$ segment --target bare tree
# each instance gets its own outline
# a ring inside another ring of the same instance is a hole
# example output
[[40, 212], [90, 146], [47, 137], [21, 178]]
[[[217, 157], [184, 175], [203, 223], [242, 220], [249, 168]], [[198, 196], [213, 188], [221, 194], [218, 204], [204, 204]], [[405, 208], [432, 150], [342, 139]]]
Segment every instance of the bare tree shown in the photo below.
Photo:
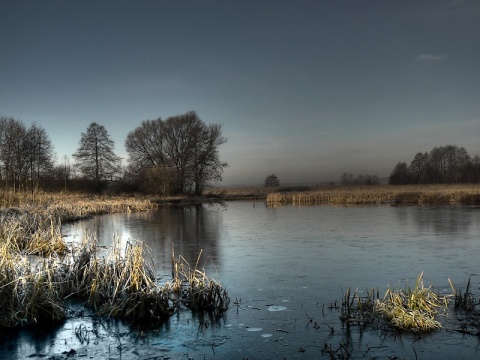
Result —
[[410, 174], [409, 169], [406, 163], [402, 162], [398, 162], [391, 174], [389, 178], [389, 184], [394, 185], [402, 185], [410, 183]]
[[27, 139], [28, 165], [30, 173], [30, 177], [32, 192], [40, 185], [40, 180], [48, 175], [52, 172], [54, 166], [53, 163], [53, 146], [44, 128], [41, 127], [34, 123], [28, 130], [26, 135]]
[[125, 146], [129, 156], [129, 162], [131, 166], [138, 171], [145, 168], [161, 165], [166, 166], [165, 155], [165, 124], [161, 118], [154, 120], [147, 120], [142, 122], [140, 126], [128, 134], [125, 142]]
[[4, 176], [5, 182], [5, 186], [7, 187], [10, 180], [14, 191], [20, 188], [22, 181], [26, 179], [28, 167], [27, 166], [27, 130], [23, 123], [12, 118], [1, 117], [0, 120], [0, 161]]
[[212, 182], [220, 181], [222, 178], [222, 171], [228, 164], [219, 160], [218, 147], [227, 141], [222, 135], [221, 129], [221, 125], [215, 124], [206, 125], [201, 122], [194, 134], [192, 154], [192, 161], [191, 165], [193, 180], [195, 188], [194, 191], [196, 195], [200, 195], [206, 186]]
[[278, 178], [275, 174], [272, 174], [267, 176], [264, 182], [264, 186], [267, 187], [278, 187], [280, 186], [280, 182]]
[[412, 177], [412, 181], [416, 183], [424, 183], [427, 179], [428, 161], [429, 157], [428, 153], [424, 153], [418, 152], [415, 156], [410, 165], [409, 169]]
[[87, 132], [82, 134], [78, 149], [73, 155], [78, 165], [80, 172], [86, 177], [94, 180], [97, 192], [100, 192], [100, 181], [106, 179], [112, 179], [115, 174], [119, 173], [120, 165], [120, 158], [114, 152], [114, 141], [111, 140], [105, 127], [94, 122], [92, 122], [87, 129]]
[[136, 169], [140, 183], [144, 184], [161, 181], [164, 194], [169, 189], [178, 193], [187, 192], [192, 190], [198, 195], [212, 182], [221, 180], [223, 168], [229, 165], [220, 161], [218, 147], [227, 141], [221, 134], [221, 125], [217, 124], [206, 125], [194, 111], [171, 117], [164, 121], [160, 119], [143, 121], [139, 127], [129, 133], [125, 142], [125, 146], [129, 156], [129, 169]]
[[341, 175], [340, 183], [345, 186], [348, 185], [352, 185], [354, 182], [354, 176], [352, 173], [348, 173], [346, 172]]

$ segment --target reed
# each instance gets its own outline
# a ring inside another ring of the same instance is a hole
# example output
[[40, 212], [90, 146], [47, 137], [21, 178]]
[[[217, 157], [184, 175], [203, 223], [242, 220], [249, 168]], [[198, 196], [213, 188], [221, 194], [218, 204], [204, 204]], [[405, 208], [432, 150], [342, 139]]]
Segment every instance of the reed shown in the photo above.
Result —
[[375, 303], [379, 298], [379, 291], [374, 289], [367, 290], [365, 296], [359, 296], [357, 289], [352, 293], [349, 287], [343, 296], [341, 308], [340, 320], [347, 326], [354, 324], [364, 326], [373, 324], [376, 320]]
[[391, 185], [348, 187], [326, 187], [318, 190], [303, 192], [283, 192], [268, 193], [266, 202], [268, 206], [274, 207], [291, 204], [299, 206], [304, 205], [338, 204], [345, 205], [380, 205], [384, 204], [401, 205], [442, 204], [480, 204], [480, 185], [463, 185], [393, 186]]
[[214, 279], [207, 276], [205, 270], [198, 269], [198, 264], [201, 256], [200, 252], [195, 268], [191, 268], [188, 262], [180, 255], [177, 259], [173, 259], [174, 273], [173, 290], [179, 297], [181, 302], [194, 311], [211, 311], [218, 315], [222, 315], [228, 308], [230, 300], [226, 291], [219, 282]]
[[61, 320], [65, 318], [65, 309], [62, 296], [59, 292], [55, 278], [57, 268], [55, 258], [43, 259], [33, 265], [24, 257], [12, 251], [12, 246], [7, 242], [3, 242], [0, 247], [0, 327], [14, 327], [45, 323]]
[[66, 245], [61, 236], [61, 222], [77, 220], [99, 214], [126, 212], [148, 211], [154, 208], [155, 204], [147, 199], [116, 197], [89, 196], [80, 194], [37, 194], [33, 197], [25, 193], [0, 192], [0, 198], [4, 206], [0, 211], [0, 242], [9, 239], [9, 243], [16, 246], [17, 250], [24, 253], [45, 256], [55, 253], [63, 254], [66, 250]]
[[24, 213], [20, 215], [16, 214], [12, 215], [7, 213], [0, 218], [0, 242], [8, 243], [11, 249], [26, 254], [35, 254], [43, 256], [47, 256], [53, 253], [63, 254], [66, 250], [66, 245], [61, 235], [61, 227], [59, 222], [50, 216], [45, 218], [41, 215], [29, 213]]
[[466, 288], [465, 292], [462, 292], [459, 288], [456, 292], [451, 281], [450, 284], [455, 295], [455, 309], [462, 310], [467, 312], [471, 312], [475, 311], [475, 307], [476, 303], [473, 293], [471, 291], [471, 278], [469, 278]]

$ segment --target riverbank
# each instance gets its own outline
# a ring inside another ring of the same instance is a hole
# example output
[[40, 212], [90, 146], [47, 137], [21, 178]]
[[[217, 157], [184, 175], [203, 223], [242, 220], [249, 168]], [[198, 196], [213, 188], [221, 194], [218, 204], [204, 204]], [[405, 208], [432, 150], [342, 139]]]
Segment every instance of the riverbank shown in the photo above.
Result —
[[202, 197], [184, 196], [157, 198], [153, 200], [156, 204], [189, 205], [208, 203], [219, 203], [231, 201], [245, 201], [260, 202], [265, 201], [268, 206], [299, 205], [410, 205], [437, 204], [480, 204], [480, 184], [456, 184], [454, 185], [417, 185], [395, 186], [389, 185], [367, 186], [299, 186], [277, 187], [248, 187], [216, 188], [207, 190]]

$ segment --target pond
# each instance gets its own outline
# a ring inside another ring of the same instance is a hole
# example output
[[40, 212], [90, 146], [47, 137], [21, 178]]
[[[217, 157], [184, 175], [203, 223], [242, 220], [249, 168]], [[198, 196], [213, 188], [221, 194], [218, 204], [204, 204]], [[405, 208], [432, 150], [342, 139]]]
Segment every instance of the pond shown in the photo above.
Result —
[[423, 271], [426, 287], [431, 283], [438, 293], [447, 294], [452, 292], [448, 279], [458, 288], [465, 289], [468, 279], [472, 276], [473, 292], [478, 296], [480, 208], [469, 206], [420, 206], [404, 207], [388, 206], [354, 207], [329, 206], [268, 208], [263, 203], [229, 202], [224, 204], [183, 207], [163, 207], [152, 212], [107, 215], [64, 225], [63, 232], [67, 242], [79, 241], [87, 231], [96, 233], [101, 246], [109, 248], [115, 235], [122, 242], [140, 240], [148, 245], [161, 282], [171, 280], [172, 247], [177, 255], [182, 255], [193, 267], [196, 263], [226, 288], [231, 300], [229, 309], [220, 320], [183, 309], [160, 328], [149, 332], [134, 331], [119, 322], [98, 318], [88, 310], [72, 303], [72, 310], [78, 314], [58, 327], [44, 334], [18, 333], [0, 344], [0, 353], [14, 358], [55, 356], [78, 357], [161, 359], [191, 358], [196, 359], [224, 358], [228, 356], [235, 359], [294, 359], [329, 358], [322, 348], [338, 349], [348, 343], [350, 358], [468, 359], [480, 357], [480, 338], [454, 331], [462, 314], [451, 313], [441, 321], [444, 328], [432, 334], [412, 335], [386, 332], [381, 329], [351, 327], [349, 331], [342, 327], [338, 310], [332, 309], [332, 305], [339, 304], [347, 288], [361, 292], [375, 287], [383, 295], [388, 287], [404, 288], [407, 284], [413, 286], [418, 275]]

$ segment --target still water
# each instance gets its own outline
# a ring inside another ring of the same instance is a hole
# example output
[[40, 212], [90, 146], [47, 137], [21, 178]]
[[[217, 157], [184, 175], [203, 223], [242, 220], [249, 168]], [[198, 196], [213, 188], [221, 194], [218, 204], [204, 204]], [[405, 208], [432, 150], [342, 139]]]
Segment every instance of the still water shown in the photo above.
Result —
[[[171, 280], [171, 261], [172, 249], [194, 266], [201, 251], [200, 266], [225, 286], [231, 299], [229, 310], [220, 321], [182, 311], [157, 331], [139, 336], [127, 335], [121, 324], [105, 326], [101, 329], [104, 338], [96, 344], [81, 344], [73, 332], [80, 325], [68, 321], [57, 333], [47, 336], [49, 344], [34, 351], [23, 344], [26, 353], [49, 354], [61, 351], [55, 344], [63, 343], [67, 349], [82, 345], [85, 356], [160, 359], [190, 358], [275, 359], [298, 359], [329, 358], [322, 350], [326, 345], [336, 349], [347, 341], [352, 344], [350, 358], [391, 357], [414, 359], [468, 359], [480, 357], [480, 338], [455, 332], [457, 314], [451, 314], [445, 319], [440, 319], [445, 328], [432, 335], [397, 335], [373, 329], [361, 330], [354, 328], [347, 333], [338, 318], [339, 312], [328, 308], [340, 300], [347, 287], [361, 291], [377, 287], [382, 295], [389, 285], [396, 288], [414, 285], [416, 277], [423, 271], [426, 287], [430, 284], [440, 293], [451, 293], [448, 277], [457, 288], [464, 288], [470, 276], [474, 285], [473, 292], [478, 296], [480, 265], [479, 260], [480, 208], [463, 206], [363, 207], [340, 207], [332, 206], [267, 208], [263, 203], [229, 202], [222, 205], [208, 205], [188, 207], [163, 207], [153, 212], [107, 215], [65, 225], [63, 231], [68, 243], [78, 241], [87, 232], [95, 232], [101, 246], [109, 247], [115, 235], [123, 242], [141, 240], [149, 246], [158, 275], [166, 281]], [[86, 318], [81, 320], [89, 332], [96, 324]]]

